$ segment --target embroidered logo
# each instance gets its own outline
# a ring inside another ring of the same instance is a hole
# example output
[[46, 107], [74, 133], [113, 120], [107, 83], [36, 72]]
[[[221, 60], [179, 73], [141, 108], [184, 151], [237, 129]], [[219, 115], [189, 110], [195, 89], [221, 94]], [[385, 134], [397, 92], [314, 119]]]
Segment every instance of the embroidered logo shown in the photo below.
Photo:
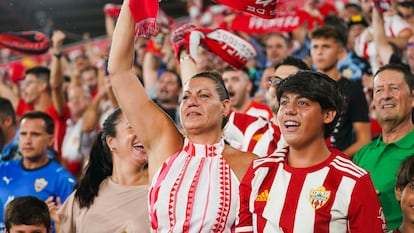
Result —
[[34, 185], [35, 191], [38, 192], [42, 191], [47, 185], [48, 184], [47, 180], [43, 178], [38, 178], [40, 179], [36, 179]]
[[330, 197], [331, 191], [325, 189], [325, 187], [321, 186], [313, 190], [312, 188], [310, 191], [310, 202], [313, 208], [316, 210], [322, 207], [326, 204]]
[[268, 190], [267, 188], [266, 190], [265, 190], [258, 195], [255, 200], [256, 201], [265, 202], [270, 201]]

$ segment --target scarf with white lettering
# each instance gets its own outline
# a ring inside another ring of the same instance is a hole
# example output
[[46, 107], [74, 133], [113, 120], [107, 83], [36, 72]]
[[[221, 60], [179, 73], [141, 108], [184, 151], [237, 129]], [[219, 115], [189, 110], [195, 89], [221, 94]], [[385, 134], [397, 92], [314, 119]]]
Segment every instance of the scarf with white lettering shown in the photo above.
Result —
[[157, 30], [156, 20], [158, 13], [159, 6], [158, 4], [158, 0], [130, 0], [129, 5], [130, 11], [136, 25], [136, 30], [135, 32], [136, 36], [142, 36], [147, 38], [157, 33], [158, 29]]
[[276, 14], [276, 10], [277, 4], [279, 0], [224, 0], [212, 0], [214, 1], [232, 8], [241, 11], [250, 13], [259, 17], [264, 18], [270, 19], [274, 17]]
[[197, 48], [201, 45], [205, 47], [210, 51], [221, 58], [232, 66], [236, 68], [242, 68], [246, 63], [250, 59], [254, 58], [257, 54], [257, 52], [253, 46], [249, 42], [242, 38], [230, 32], [220, 28], [216, 29], [200, 28], [195, 28], [189, 35], [189, 51], [192, 58], [196, 61], [198, 60], [197, 52]]

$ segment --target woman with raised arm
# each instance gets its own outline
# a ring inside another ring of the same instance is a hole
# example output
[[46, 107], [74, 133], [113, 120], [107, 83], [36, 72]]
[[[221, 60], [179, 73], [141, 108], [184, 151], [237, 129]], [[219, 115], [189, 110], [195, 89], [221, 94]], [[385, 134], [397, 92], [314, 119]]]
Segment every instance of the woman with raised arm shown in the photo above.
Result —
[[119, 103], [132, 127], [136, 132], [148, 154], [149, 176], [151, 182], [149, 197], [149, 206], [151, 226], [154, 232], [229, 232], [233, 231], [239, 203], [239, 183], [246, 171], [250, 162], [257, 157], [250, 153], [241, 152], [225, 144], [222, 137], [223, 129], [230, 108], [229, 97], [219, 74], [211, 72], [202, 73], [195, 75], [185, 84], [183, 98], [180, 107], [181, 120], [185, 136], [181, 134], [172, 121], [161, 109], [156, 106], [146, 94], [144, 89], [132, 71], [133, 46], [134, 38], [134, 22], [129, 9], [129, 0], [125, 0], [114, 31], [109, 60], [109, 70], [112, 86]]

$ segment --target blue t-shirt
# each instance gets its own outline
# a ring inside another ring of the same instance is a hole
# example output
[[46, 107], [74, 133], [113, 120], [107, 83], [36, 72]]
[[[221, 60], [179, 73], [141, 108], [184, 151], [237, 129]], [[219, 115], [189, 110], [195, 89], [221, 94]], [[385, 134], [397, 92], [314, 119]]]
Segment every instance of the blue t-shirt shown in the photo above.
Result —
[[59, 164], [52, 160], [43, 167], [32, 170], [25, 169], [22, 165], [22, 159], [0, 162], [0, 232], [5, 232], [4, 217], [4, 209], [9, 202], [15, 198], [23, 196], [33, 196], [45, 201], [49, 196], [60, 197], [62, 204], [72, 191], [76, 182], [75, 178]]

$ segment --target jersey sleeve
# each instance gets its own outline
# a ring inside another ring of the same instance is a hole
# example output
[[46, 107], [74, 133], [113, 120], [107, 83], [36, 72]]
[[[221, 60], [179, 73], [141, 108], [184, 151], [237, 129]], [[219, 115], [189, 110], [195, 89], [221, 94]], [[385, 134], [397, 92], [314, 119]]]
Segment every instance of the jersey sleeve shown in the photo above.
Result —
[[55, 175], [59, 175], [57, 191], [56, 196], [59, 196], [62, 202], [64, 202], [72, 192], [76, 183], [76, 179], [66, 171], [63, 171], [62, 169], [61, 173]]
[[254, 177], [254, 173], [252, 165], [251, 164], [243, 179], [241, 183], [239, 188], [240, 198], [240, 208], [236, 222], [236, 232], [239, 233], [248, 233], [253, 232], [253, 227], [252, 214], [250, 211], [249, 203], [251, 192], [251, 182]]
[[378, 233], [387, 233], [387, 226], [384, 214], [374, 187], [369, 174], [367, 174], [357, 181], [354, 190], [352, 194], [351, 201], [349, 208], [349, 228], [351, 233], [361, 233], [365, 232]]

